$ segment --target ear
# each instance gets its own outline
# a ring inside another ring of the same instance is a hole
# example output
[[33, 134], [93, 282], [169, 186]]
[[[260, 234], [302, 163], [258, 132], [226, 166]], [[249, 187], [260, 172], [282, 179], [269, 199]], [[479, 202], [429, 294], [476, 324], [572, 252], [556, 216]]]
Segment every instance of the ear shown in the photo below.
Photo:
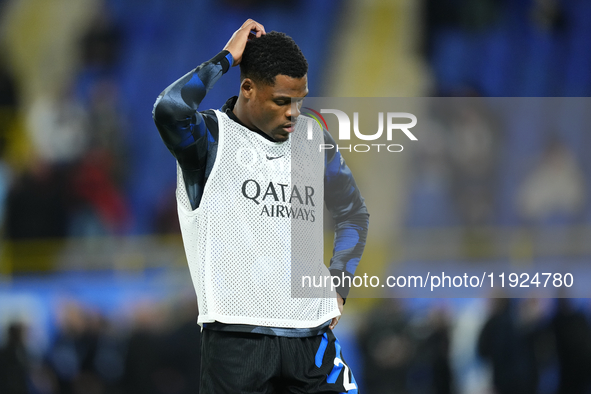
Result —
[[253, 81], [249, 78], [244, 78], [241, 83], [240, 87], [242, 95], [247, 99], [251, 99], [255, 95], [256, 87]]

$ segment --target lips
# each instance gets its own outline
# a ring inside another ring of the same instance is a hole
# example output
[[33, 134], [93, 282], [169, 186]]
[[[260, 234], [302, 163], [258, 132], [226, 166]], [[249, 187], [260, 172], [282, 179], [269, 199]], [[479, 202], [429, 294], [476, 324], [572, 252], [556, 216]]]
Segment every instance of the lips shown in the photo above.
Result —
[[290, 133], [294, 131], [294, 124], [292, 123], [285, 125], [282, 127], [286, 132]]

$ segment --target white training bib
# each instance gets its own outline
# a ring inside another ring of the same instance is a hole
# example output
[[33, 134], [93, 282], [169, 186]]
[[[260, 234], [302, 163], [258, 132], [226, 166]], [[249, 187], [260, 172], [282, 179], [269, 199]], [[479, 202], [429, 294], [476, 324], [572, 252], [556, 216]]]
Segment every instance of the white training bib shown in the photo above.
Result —
[[323, 261], [324, 154], [319, 152], [319, 145], [324, 143], [322, 131], [317, 127], [312, 140], [307, 139], [307, 118], [300, 116], [289, 139], [282, 143], [272, 142], [232, 120], [224, 113], [216, 111], [219, 127], [217, 156], [198, 208], [192, 211], [186, 191], [181, 170], [177, 163], [177, 198], [179, 218], [188, 263], [198, 300], [200, 324], [215, 321], [231, 324], [248, 324], [261, 326], [302, 328], [315, 327], [340, 314], [334, 292], [328, 287], [317, 288], [303, 287], [303, 283], [317, 283], [318, 279], [303, 281], [302, 276], [329, 278], [330, 274]]

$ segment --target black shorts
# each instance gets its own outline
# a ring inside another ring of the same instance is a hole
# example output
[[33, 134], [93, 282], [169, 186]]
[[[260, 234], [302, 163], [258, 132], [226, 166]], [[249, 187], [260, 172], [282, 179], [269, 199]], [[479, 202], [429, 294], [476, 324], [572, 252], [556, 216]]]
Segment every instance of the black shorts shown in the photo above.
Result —
[[226, 393], [230, 394], [247, 393], [267, 394], [276, 393], [343, 393], [358, 394], [357, 385], [351, 371], [342, 358], [340, 344], [330, 329], [320, 336], [296, 338], [247, 333], [219, 331], [204, 329], [202, 333], [201, 376], [200, 394], [217, 394]]

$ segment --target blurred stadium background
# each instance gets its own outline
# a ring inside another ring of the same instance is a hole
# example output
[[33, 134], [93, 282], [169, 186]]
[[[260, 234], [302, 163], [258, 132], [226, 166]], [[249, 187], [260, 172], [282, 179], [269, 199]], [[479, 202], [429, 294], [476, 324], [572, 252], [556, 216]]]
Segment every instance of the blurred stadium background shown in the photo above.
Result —
[[[196, 304], [180, 240], [174, 196], [175, 166], [152, 123], [151, 112], [155, 97], [172, 81], [217, 53], [246, 18], [252, 17], [271, 30], [285, 31], [297, 41], [310, 62], [310, 96], [379, 97], [438, 96], [587, 97], [591, 91], [591, 3], [587, 0], [229, 0], [217, 1], [195, 0], [0, 0], [0, 325], [0, 393], [196, 393], [199, 348]], [[348, 159], [367, 201], [387, 201], [392, 210], [373, 213], [368, 246], [360, 271], [381, 275], [409, 263], [445, 264], [491, 262], [532, 265], [543, 261], [590, 263], [591, 208], [589, 188], [591, 133], [579, 127], [543, 127], [533, 121], [498, 131], [468, 111], [461, 126], [431, 135], [432, 144], [412, 155], [399, 155], [378, 194], [367, 187], [378, 173], [384, 176], [379, 160]], [[590, 302], [586, 299], [351, 299], [336, 331], [344, 345], [345, 355], [364, 393], [590, 393], [591, 360]], [[202, 108], [217, 108], [238, 89], [238, 73], [233, 69], [208, 95]]]

